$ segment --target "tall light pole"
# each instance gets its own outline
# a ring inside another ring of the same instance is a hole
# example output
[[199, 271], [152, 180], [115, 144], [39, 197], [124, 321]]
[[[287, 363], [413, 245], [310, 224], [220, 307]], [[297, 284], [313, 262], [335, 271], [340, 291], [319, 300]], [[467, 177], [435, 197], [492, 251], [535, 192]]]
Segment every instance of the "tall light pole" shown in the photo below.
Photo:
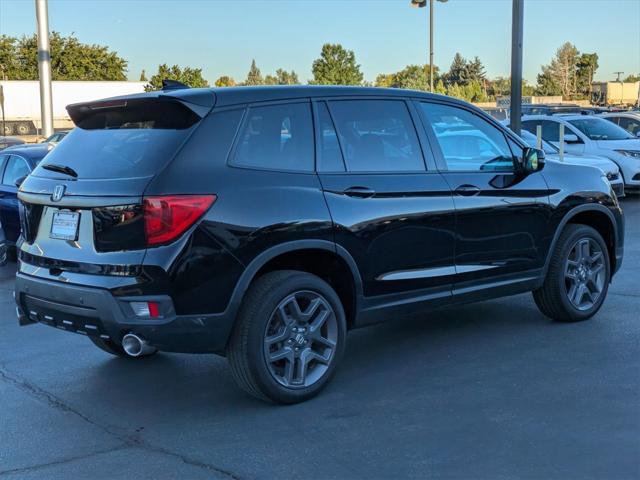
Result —
[[[433, 72], [434, 68], [433, 64], [434, 54], [433, 50], [434, 26], [434, 3], [436, 0], [432, 0], [429, 3], [429, 21], [430, 25], [429, 32], [430, 39], [429, 40], [429, 48], [430, 82], [430, 92], [434, 92], [433, 77]], [[428, 0], [411, 0], [411, 7], [422, 8], [426, 7]], [[444, 3], [449, 0], [437, 0]]]
[[38, 72], [39, 70], [42, 135], [48, 137], [53, 134], [52, 92], [51, 81], [51, 63], [49, 38], [48, 15], [48, 9], [47, 0], [35, 0], [37, 23]]
[[512, 34], [511, 57], [511, 93], [510, 116], [510, 129], [519, 136], [521, 133], [522, 91], [523, 48], [523, 16], [524, 0], [513, 0], [512, 7]]

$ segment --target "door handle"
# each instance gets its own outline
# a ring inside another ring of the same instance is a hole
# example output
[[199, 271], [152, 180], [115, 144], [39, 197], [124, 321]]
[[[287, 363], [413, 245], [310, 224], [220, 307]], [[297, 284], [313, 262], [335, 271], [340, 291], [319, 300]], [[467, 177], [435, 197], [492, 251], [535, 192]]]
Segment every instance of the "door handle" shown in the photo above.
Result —
[[342, 192], [345, 195], [352, 197], [363, 198], [367, 198], [371, 197], [375, 195], [375, 190], [367, 187], [358, 186], [354, 186], [346, 189]]
[[466, 184], [458, 187], [454, 190], [456, 194], [460, 195], [461, 196], [466, 196], [468, 197], [478, 195], [481, 191], [479, 187], [472, 185]]

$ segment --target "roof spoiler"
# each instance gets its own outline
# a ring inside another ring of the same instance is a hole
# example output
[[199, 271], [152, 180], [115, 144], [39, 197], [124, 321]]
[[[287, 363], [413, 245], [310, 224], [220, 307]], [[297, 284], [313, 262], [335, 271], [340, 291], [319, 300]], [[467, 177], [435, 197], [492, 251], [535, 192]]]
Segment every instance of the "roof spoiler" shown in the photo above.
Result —
[[129, 105], [136, 105], [147, 102], [168, 101], [181, 103], [202, 118], [210, 112], [215, 103], [215, 93], [210, 89], [186, 89], [175, 87], [167, 90], [116, 97], [94, 101], [71, 104], [66, 107], [70, 117], [76, 125], [91, 114], [102, 109], [110, 109], [125, 108]]

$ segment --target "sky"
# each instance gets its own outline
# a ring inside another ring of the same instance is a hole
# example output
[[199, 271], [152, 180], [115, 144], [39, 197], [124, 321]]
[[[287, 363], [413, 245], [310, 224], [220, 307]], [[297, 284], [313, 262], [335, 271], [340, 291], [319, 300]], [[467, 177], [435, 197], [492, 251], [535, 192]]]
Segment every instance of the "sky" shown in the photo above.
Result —
[[[83, 42], [106, 45], [129, 62], [128, 78], [137, 81], [143, 68], [150, 75], [163, 63], [202, 68], [204, 77], [212, 84], [220, 75], [230, 75], [240, 82], [246, 77], [251, 61], [255, 59], [264, 76], [280, 68], [296, 71], [302, 81], [312, 78], [311, 65], [325, 43], [338, 43], [355, 52], [366, 80], [374, 81], [377, 74], [398, 71], [408, 64], [428, 63], [428, 8], [411, 8], [407, 0], [49, 0], [49, 28], [67, 35], [73, 33]], [[548, 64], [559, 46], [568, 40], [581, 52], [598, 52], [600, 66], [596, 74], [596, 80], [614, 80], [616, 71], [640, 75], [640, 0], [525, 0], [524, 25], [524, 78], [533, 84], [543, 64]], [[484, 64], [489, 78], [510, 75], [511, 0], [450, 0], [435, 4], [434, 63], [442, 70], [448, 70], [456, 51], [468, 58], [479, 57]], [[19, 36], [36, 32], [34, 0], [0, 0], [0, 34]]]

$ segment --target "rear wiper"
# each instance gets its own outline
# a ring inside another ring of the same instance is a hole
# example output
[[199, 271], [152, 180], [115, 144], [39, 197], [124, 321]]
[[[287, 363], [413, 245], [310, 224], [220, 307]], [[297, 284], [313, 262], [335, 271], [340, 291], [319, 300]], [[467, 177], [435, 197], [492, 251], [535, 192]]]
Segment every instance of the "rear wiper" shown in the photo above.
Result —
[[62, 165], [54, 164], [46, 164], [41, 166], [43, 167], [41, 168], [56, 172], [65, 174], [73, 177], [77, 179], [78, 175], [75, 171], [75, 170], [70, 167]]

